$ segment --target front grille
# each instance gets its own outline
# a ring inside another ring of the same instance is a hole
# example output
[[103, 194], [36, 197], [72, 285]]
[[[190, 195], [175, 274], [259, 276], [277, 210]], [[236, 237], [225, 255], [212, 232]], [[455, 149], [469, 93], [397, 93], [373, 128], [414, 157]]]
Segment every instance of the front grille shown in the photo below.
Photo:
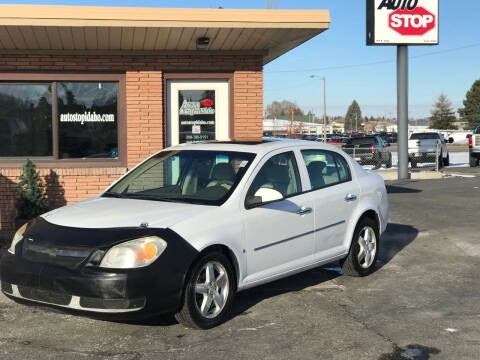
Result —
[[61, 305], [65, 306], [70, 304], [71, 300], [71, 296], [67, 294], [56, 293], [46, 290], [28, 287], [22, 286], [18, 286], [18, 289], [21, 296], [27, 299], [32, 300], [48, 303], [50, 304]]
[[80, 297], [80, 307], [87, 309], [110, 309], [123, 310], [143, 308], [145, 305], [145, 298], [129, 299], [106, 299], [86, 297]]
[[88, 248], [79, 248], [54, 245], [45, 241], [28, 238], [23, 241], [22, 252], [23, 258], [33, 262], [38, 262], [58, 265], [73, 269], [86, 260], [89, 257], [93, 250]]
[[1, 289], [4, 293], [5, 292], [9, 294], [12, 294], [13, 292], [11, 284], [7, 283], [8, 282], [1, 281]]

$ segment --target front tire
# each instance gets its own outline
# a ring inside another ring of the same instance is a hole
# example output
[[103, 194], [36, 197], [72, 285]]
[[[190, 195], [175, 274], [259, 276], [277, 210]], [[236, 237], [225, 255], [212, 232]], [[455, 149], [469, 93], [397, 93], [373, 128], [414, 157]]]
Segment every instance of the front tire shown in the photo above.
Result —
[[193, 266], [188, 277], [185, 287], [183, 303], [181, 309], [175, 316], [178, 322], [188, 327], [200, 329], [208, 329], [216, 326], [225, 321], [230, 310], [234, 298], [235, 286], [235, 278], [233, 268], [229, 260], [223, 253], [215, 251], [207, 253], [200, 258]]
[[446, 155], [448, 156], [444, 159], [443, 160], [444, 166], [448, 166], [450, 165], [449, 154]]
[[366, 276], [370, 274], [374, 271], [379, 251], [379, 231], [377, 223], [372, 219], [364, 216], [358, 223], [354, 232], [348, 256], [341, 261], [341, 266], [344, 273], [351, 276], [360, 277]]

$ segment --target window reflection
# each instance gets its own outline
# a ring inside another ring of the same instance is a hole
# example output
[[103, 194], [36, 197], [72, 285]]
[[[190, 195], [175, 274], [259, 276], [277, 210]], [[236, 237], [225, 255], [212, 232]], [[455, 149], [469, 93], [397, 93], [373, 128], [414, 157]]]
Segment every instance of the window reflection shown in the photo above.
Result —
[[118, 158], [118, 140], [117, 135], [118, 115], [117, 111], [118, 91], [118, 84], [111, 82], [94, 83], [78, 82], [58, 82], [57, 86], [59, 133], [59, 158]]
[[51, 103], [52, 97], [51, 88], [51, 84], [0, 84], [0, 156], [7, 157], [46, 156], [52, 156], [52, 107]]

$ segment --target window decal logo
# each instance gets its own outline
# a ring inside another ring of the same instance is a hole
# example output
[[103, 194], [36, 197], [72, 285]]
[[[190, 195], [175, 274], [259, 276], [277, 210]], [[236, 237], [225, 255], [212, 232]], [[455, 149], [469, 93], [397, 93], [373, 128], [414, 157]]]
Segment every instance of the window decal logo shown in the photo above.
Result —
[[201, 101], [201, 105], [204, 107], [212, 107], [214, 103], [215, 102], [211, 99], [207, 98]]

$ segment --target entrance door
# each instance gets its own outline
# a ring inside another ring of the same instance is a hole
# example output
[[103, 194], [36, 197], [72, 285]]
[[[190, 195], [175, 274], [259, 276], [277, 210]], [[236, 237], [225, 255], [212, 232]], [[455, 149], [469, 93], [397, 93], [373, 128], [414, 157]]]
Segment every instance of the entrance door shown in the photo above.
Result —
[[168, 137], [167, 141], [169, 146], [176, 145], [180, 143], [210, 140], [229, 140], [229, 85], [227, 80], [169, 80], [167, 83], [167, 106], [168, 128]]

